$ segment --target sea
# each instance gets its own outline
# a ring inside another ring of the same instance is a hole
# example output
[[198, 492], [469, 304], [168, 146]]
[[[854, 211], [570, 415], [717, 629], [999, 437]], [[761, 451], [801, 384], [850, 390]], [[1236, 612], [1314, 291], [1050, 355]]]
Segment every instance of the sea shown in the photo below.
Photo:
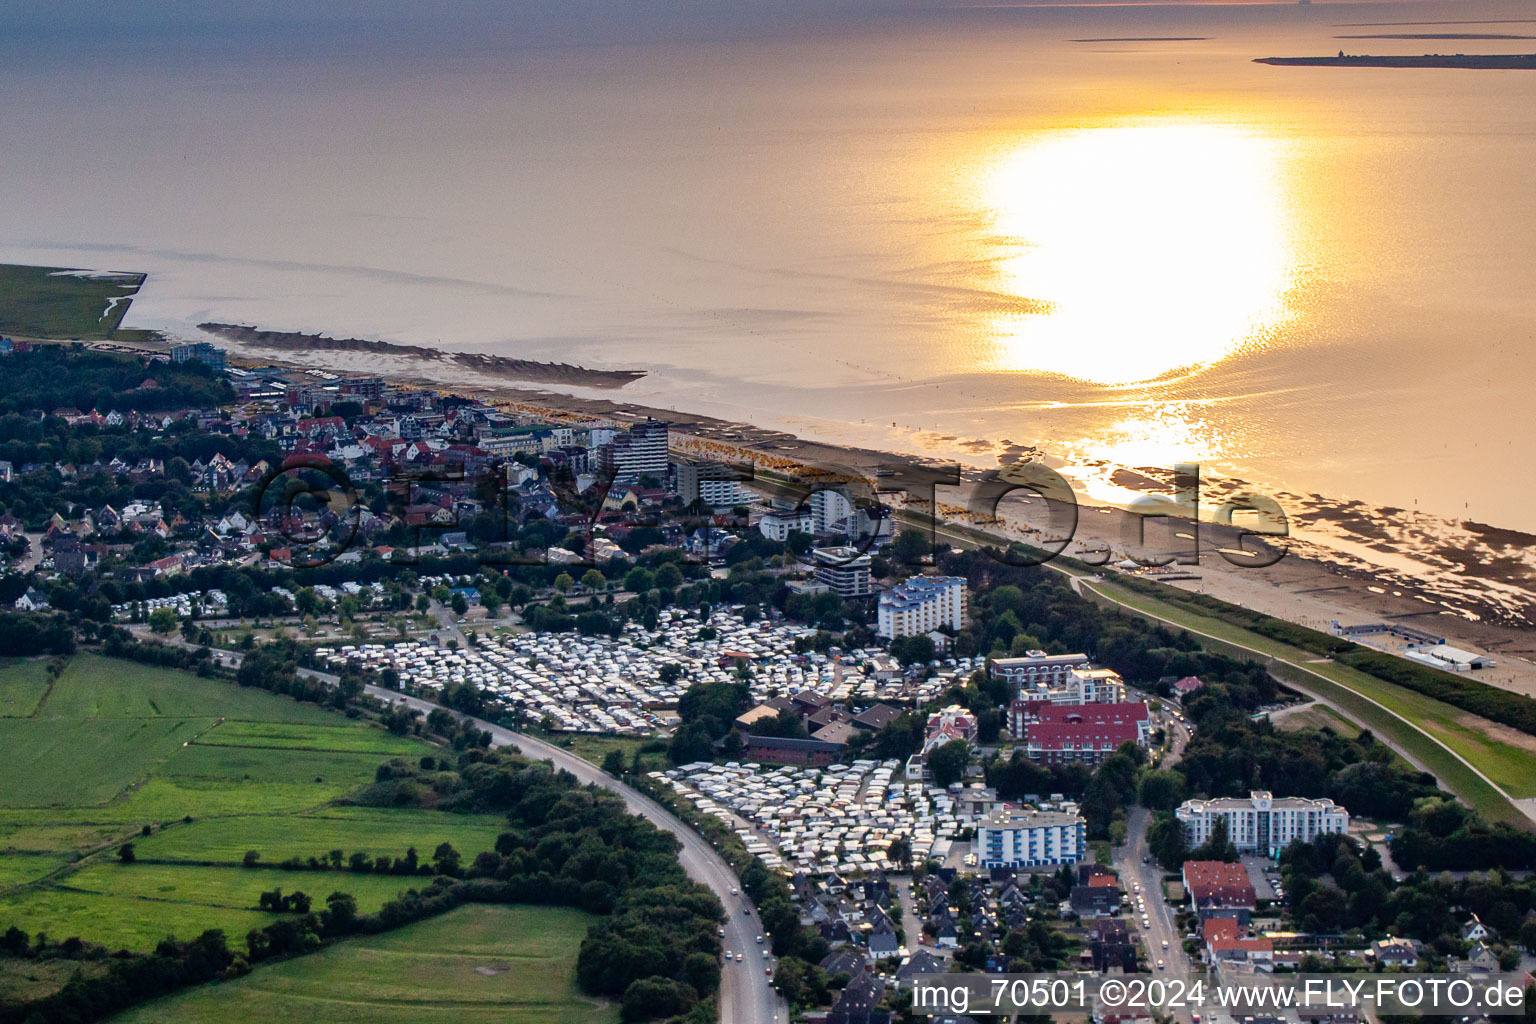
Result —
[[1536, 9], [1529, 3], [1091, 4], [653, 3], [210, 4], [136, 0], [119, 5], [0, 3], [0, 261], [148, 273], [124, 324], [192, 338], [204, 320], [648, 371], [613, 397], [987, 468], [1028, 446], [1046, 454], [1093, 498], [1125, 497], [1123, 469], [1190, 463], [1273, 492], [1536, 533], [1531, 384], [1536, 368], [1536, 72], [1267, 66], [1254, 58], [1349, 53], [1536, 52]]

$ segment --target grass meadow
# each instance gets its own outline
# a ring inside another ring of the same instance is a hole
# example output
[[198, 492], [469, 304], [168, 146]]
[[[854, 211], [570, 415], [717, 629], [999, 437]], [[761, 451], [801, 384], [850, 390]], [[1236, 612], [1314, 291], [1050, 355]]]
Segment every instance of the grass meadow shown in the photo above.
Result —
[[116, 1018], [117, 1024], [221, 1024], [236, 1020], [249, 1024], [278, 1024], [298, 1018], [309, 1024], [611, 1024], [618, 1019], [617, 1007], [596, 1002], [578, 991], [574, 981], [575, 954], [593, 918], [571, 909], [543, 907], [467, 905], [439, 917], [379, 935], [348, 940], [313, 955], [265, 967], [239, 980], [194, 990], [132, 1010]]
[[94, 278], [55, 268], [0, 264], [0, 333], [33, 338], [94, 340], [109, 338], [120, 323], [144, 278], [138, 274]]
[[0, 718], [27, 718], [36, 710], [48, 688], [47, 661], [42, 659], [0, 659]]
[[[401, 857], [412, 847], [427, 861], [438, 844], [449, 841], [467, 861], [493, 846], [504, 825], [498, 816], [350, 807], [339, 801], [372, 779], [379, 764], [390, 757], [420, 757], [436, 748], [289, 698], [183, 673], [83, 654], [73, 658], [50, 684], [45, 661], [11, 661], [0, 665], [0, 748], [7, 751], [6, 785], [0, 788], [0, 932], [12, 925], [59, 939], [76, 936], [114, 948], [147, 949], [169, 934], [188, 939], [208, 928], [221, 928], [235, 941], [276, 917], [256, 909], [262, 890], [305, 891], [319, 908], [331, 891], [351, 892], [369, 913], [406, 888], [423, 887], [429, 879], [352, 873], [278, 870], [276, 864], [294, 857], [326, 859], [332, 850]], [[126, 841], [135, 844], [136, 863], [120, 864], [116, 850]], [[239, 867], [249, 849], [260, 853], [260, 868]]]

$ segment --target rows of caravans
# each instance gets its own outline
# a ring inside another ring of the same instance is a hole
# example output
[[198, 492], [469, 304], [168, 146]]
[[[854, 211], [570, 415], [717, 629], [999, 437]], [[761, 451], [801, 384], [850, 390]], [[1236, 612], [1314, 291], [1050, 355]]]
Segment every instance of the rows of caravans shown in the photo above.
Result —
[[769, 867], [818, 875], [890, 869], [886, 851], [899, 835], [909, 838], [914, 863], [942, 856], [962, 831], [975, 825], [976, 815], [959, 813], [951, 794], [916, 783], [893, 782], [900, 766], [896, 761], [861, 760], [822, 769], [785, 766], [766, 770], [755, 764], [712, 764], [703, 762], [652, 774], [704, 812], [725, 821]]
[[[204, 616], [218, 616], [228, 607], [227, 595], [221, 590], [211, 589], [205, 591], [173, 594], [161, 597], [152, 597], [138, 603], [146, 613], [165, 607], [173, 609], [180, 618], [191, 616], [194, 606], [198, 607]], [[112, 609], [115, 617], [126, 620], [135, 611], [135, 602], [113, 604]]]
[[[833, 659], [821, 654], [796, 655], [795, 642], [814, 631], [802, 626], [761, 621], [749, 625], [733, 610], [719, 609], [705, 622], [696, 611], [663, 610], [653, 631], [629, 622], [618, 637], [536, 633], [492, 634], [479, 638], [474, 646], [451, 651], [425, 640], [319, 648], [316, 658], [333, 668], [354, 660], [371, 669], [394, 668], [404, 682], [434, 693], [451, 684], [471, 683], [529, 715], [549, 719], [557, 730], [646, 734], [675, 720], [663, 710], [674, 708], [687, 687], [700, 682], [737, 680], [736, 665], [750, 663], [752, 699], [760, 702], [779, 695], [811, 690], [829, 695], [835, 702], [863, 704], [881, 700], [930, 702], [973, 665], [963, 658], [914, 688], [898, 672], [868, 671], [887, 660], [879, 651], [858, 651]], [[661, 669], [669, 663], [681, 667], [681, 675], [671, 683], [661, 681]], [[708, 624], [716, 633], [712, 639], [699, 639], [700, 630]]]
[[[717, 631], [714, 640], [697, 639], [703, 620], [677, 612], [663, 612], [654, 631], [630, 623], [619, 638], [529, 633], [485, 636], [467, 649], [446, 650], [427, 640], [318, 649], [316, 658], [333, 667], [355, 660], [370, 669], [394, 668], [404, 682], [435, 693], [450, 684], [471, 683], [532, 715], [549, 717], [559, 730], [649, 734], [669, 719], [659, 711], [673, 707], [693, 683], [736, 679], [729, 654], [745, 655], [754, 665], [752, 688], [756, 697], [830, 686], [834, 674], [826, 659], [802, 664], [793, 653], [795, 639], [806, 631], [796, 627], [747, 625], [738, 615], [724, 611], [713, 613], [708, 624]], [[671, 663], [683, 669], [680, 677], [670, 684], [661, 680], [661, 666]]]

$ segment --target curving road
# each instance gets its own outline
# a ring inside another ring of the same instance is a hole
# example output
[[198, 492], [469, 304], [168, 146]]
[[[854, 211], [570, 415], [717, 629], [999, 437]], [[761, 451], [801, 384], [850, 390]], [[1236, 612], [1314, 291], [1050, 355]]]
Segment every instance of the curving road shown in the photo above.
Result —
[[[727, 911], [723, 947], [731, 952], [732, 960], [723, 968], [720, 999], [722, 1024], [771, 1024], [788, 1020], [787, 1006], [771, 985], [765, 970], [769, 963], [767, 944], [757, 944], [763, 928], [746, 895], [731, 895], [740, 888], [734, 872], [709, 842], [661, 805], [571, 753], [544, 741], [471, 717], [449, 711], [491, 734], [493, 747], [510, 746], [532, 759], [550, 761], [585, 783], [598, 785], [620, 795], [630, 812], [643, 817], [677, 837], [681, 844], [680, 861], [690, 877], [713, 890]], [[365, 692], [378, 699], [404, 704], [427, 713], [440, 705], [370, 685]], [[734, 962], [736, 953], [744, 954], [743, 963]]]
[[[595, 784], [619, 794], [629, 811], [673, 834], [681, 843], [680, 861], [689, 877], [713, 890], [726, 910], [724, 946], [733, 957], [723, 968], [720, 994], [721, 1024], [770, 1024], [788, 1021], [787, 1004], [772, 987], [766, 969], [770, 964], [768, 943], [757, 944], [763, 928], [749, 899], [739, 892], [739, 879], [711, 844], [660, 804], [571, 753], [549, 743], [449, 709], [444, 709], [490, 733], [492, 747], [511, 747], [534, 760], [548, 760], [586, 784]], [[441, 705], [380, 687], [366, 686], [366, 694], [386, 702], [401, 703], [427, 714]], [[222, 664], [237, 668], [243, 657], [240, 652], [216, 650], [213, 656]], [[300, 674], [333, 684], [339, 681], [335, 675], [301, 667]], [[165, 640], [179, 646], [193, 646], [174, 636]], [[740, 964], [734, 960], [737, 952], [745, 957]]]

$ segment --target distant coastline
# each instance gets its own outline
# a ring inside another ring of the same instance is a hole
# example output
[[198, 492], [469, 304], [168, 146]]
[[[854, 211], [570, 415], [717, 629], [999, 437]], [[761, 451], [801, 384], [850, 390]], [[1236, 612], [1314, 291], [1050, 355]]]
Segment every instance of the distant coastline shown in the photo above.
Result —
[[212, 322], [198, 324], [199, 329], [243, 346], [284, 352], [325, 351], [355, 352], [399, 357], [428, 362], [451, 362], [470, 370], [506, 380], [602, 389], [618, 389], [646, 375], [644, 370], [602, 370], [562, 363], [554, 363], [475, 353], [444, 351], [425, 347], [354, 338], [332, 338], [325, 335], [267, 330], [246, 326]]
[[1429, 68], [1511, 70], [1536, 70], [1536, 54], [1454, 54], [1450, 55], [1430, 54], [1416, 56], [1396, 55], [1384, 56], [1340, 54], [1336, 56], [1292, 57], [1273, 57], [1255, 58], [1255, 63], [1279, 66], [1324, 66], [1422, 69]]
[[1387, 39], [1410, 40], [1525, 40], [1536, 39], [1536, 35], [1523, 35], [1488, 33], [1383, 33], [1381, 34], [1335, 35], [1335, 39]]
[[1077, 43], [1135, 42], [1188, 41], [1206, 41], [1209, 37], [1203, 36], [1131, 36], [1127, 37], [1109, 37], [1075, 38], [1066, 41]]

